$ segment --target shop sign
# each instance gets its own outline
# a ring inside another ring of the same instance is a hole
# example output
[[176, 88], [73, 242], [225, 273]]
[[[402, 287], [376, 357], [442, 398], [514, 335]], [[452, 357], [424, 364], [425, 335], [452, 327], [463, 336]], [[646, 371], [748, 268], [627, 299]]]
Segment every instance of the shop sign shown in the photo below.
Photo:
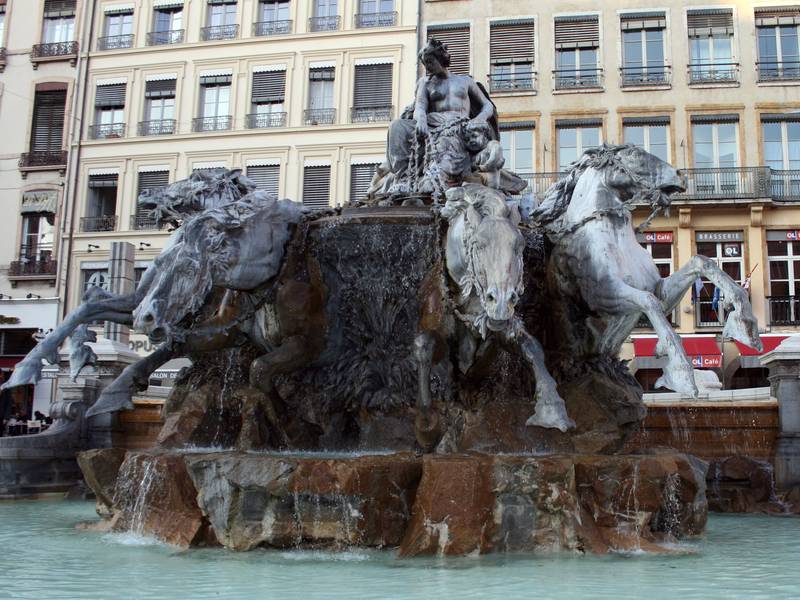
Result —
[[701, 242], [743, 242], [744, 240], [743, 232], [696, 232], [696, 241]]
[[777, 231], [767, 231], [767, 241], [800, 241], [800, 230], [781, 230]]
[[669, 231], [667, 232], [645, 232], [643, 235], [643, 241], [646, 243], [660, 243], [671, 244], [673, 241], [673, 232]]
[[717, 355], [707, 356], [699, 355], [690, 357], [694, 368], [721, 368], [722, 364], [722, 359], [721, 355]]

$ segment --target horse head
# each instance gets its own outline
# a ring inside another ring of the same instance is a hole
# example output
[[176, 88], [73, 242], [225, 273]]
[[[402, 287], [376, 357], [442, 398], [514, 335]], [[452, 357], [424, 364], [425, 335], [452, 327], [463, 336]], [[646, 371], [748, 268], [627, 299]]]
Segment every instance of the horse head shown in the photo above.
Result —
[[[478, 312], [477, 316], [472, 314], [474, 324], [484, 338], [489, 331], [505, 331], [511, 326], [518, 300], [523, 291], [523, 260], [524, 240], [519, 230], [520, 215], [515, 205], [508, 203], [504, 194], [500, 191], [475, 184], [466, 184], [446, 191], [447, 201], [442, 214], [449, 222], [448, 237], [446, 254], [448, 270], [452, 279], [459, 285], [461, 294], [461, 307], [470, 312]], [[469, 306], [472, 298], [477, 299], [478, 305]]]
[[172, 183], [162, 188], [143, 190], [138, 197], [138, 205], [140, 209], [151, 212], [156, 218], [159, 226], [166, 223], [177, 224], [190, 216], [206, 209], [237, 201], [242, 197], [256, 189], [255, 183], [242, 174], [241, 169], [214, 169], [194, 171], [188, 178]]
[[184, 223], [180, 240], [166, 249], [155, 260], [156, 274], [147, 294], [133, 312], [135, 329], [149, 335], [154, 342], [159, 342], [174, 334], [183, 320], [199, 312], [212, 289], [216, 287], [242, 291], [252, 291], [274, 278], [280, 270], [293, 226], [302, 221], [303, 211], [300, 204], [287, 200], [279, 200], [258, 192], [244, 200], [205, 211]]

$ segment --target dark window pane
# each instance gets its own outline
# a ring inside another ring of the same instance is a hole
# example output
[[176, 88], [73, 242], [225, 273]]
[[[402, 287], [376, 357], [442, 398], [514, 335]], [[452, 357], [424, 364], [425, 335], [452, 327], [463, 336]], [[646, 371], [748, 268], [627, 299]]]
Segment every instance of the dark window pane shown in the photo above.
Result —
[[788, 243], [785, 241], [767, 241], [768, 256], [787, 256]]
[[653, 245], [652, 250], [652, 257], [660, 259], [668, 259], [672, 257], [672, 248], [671, 244], [658, 243]]
[[788, 261], [770, 261], [769, 265], [770, 269], [770, 280], [783, 280], [788, 279]]
[[697, 242], [697, 254], [704, 256], [711, 257], [717, 257], [717, 244], [714, 242]]
[[770, 296], [789, 296], [789, 282], [776, 282], [772, 281], [770, 285]]

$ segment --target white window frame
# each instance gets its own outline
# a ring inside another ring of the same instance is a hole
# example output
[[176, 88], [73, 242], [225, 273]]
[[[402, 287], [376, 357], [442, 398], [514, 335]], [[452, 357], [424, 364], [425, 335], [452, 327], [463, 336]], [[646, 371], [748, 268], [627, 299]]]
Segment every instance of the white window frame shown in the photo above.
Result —
[[657, 127], [661, 128], [662, 126], [666, 131], [666, 139], [665, 143], [666, 147], [666, 158], [661, 158], [667, 162], [672, 162], [671, 155], [671, 138], [670, 125], [665, 123], [661, 124], [623, 124], [623, 143], [634, 143], [628, 141], [626, 138], [626, 130], [630, 128], [636, 128], [641, 127], [643, 130], [643, 144], [639, 147], [652, 154], [651, 132], [651, 128]]
[[576, 130], [576, 158], [579, 159], [588, 148], [596, 147], [593, 145], [585, 145], [583, 141], [583, 130], [594, 129], [598, 129], [598, 144], [602, 145], [604, 138], [602, 125], [592, 125], [588, 126], [581, 125], [577, 126], [572, 126], [558, 127], [556, 130], [556, 151], [557, 171], [562, 172], [569, 168], [568, 164], [562, 166], [561, 154], [562, 150], [560, 136], [560, 131], [573, 129]]

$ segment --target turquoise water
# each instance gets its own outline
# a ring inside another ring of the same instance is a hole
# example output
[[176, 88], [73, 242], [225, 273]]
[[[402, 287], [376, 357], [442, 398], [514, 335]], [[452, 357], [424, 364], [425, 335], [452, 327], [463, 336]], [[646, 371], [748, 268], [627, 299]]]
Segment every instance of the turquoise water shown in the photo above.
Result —
[[218, 549], [184, 551], [129, 536], [101, 534], [74, 529], [76, 522], [96, 518], [92, 502], [31, 502], [0, 502], [0, 598], [77, 600], [180, 599], [246, 599], [303, 600], [412, 599], [440, 600], [451, 599], [638, 599], [652, 600], [767, 599], [800, 599], [800, 518], [753, 516], [712, 516], [704, 540], [681, 546], [689, 553], [678, 556], [636, 555], [603, 557], [549, 556], [486, 557], [463, 559], [397, 560], [391, 552], [363, 551], [341, 553], [260, 550], [248, 553], [234, 553]]

